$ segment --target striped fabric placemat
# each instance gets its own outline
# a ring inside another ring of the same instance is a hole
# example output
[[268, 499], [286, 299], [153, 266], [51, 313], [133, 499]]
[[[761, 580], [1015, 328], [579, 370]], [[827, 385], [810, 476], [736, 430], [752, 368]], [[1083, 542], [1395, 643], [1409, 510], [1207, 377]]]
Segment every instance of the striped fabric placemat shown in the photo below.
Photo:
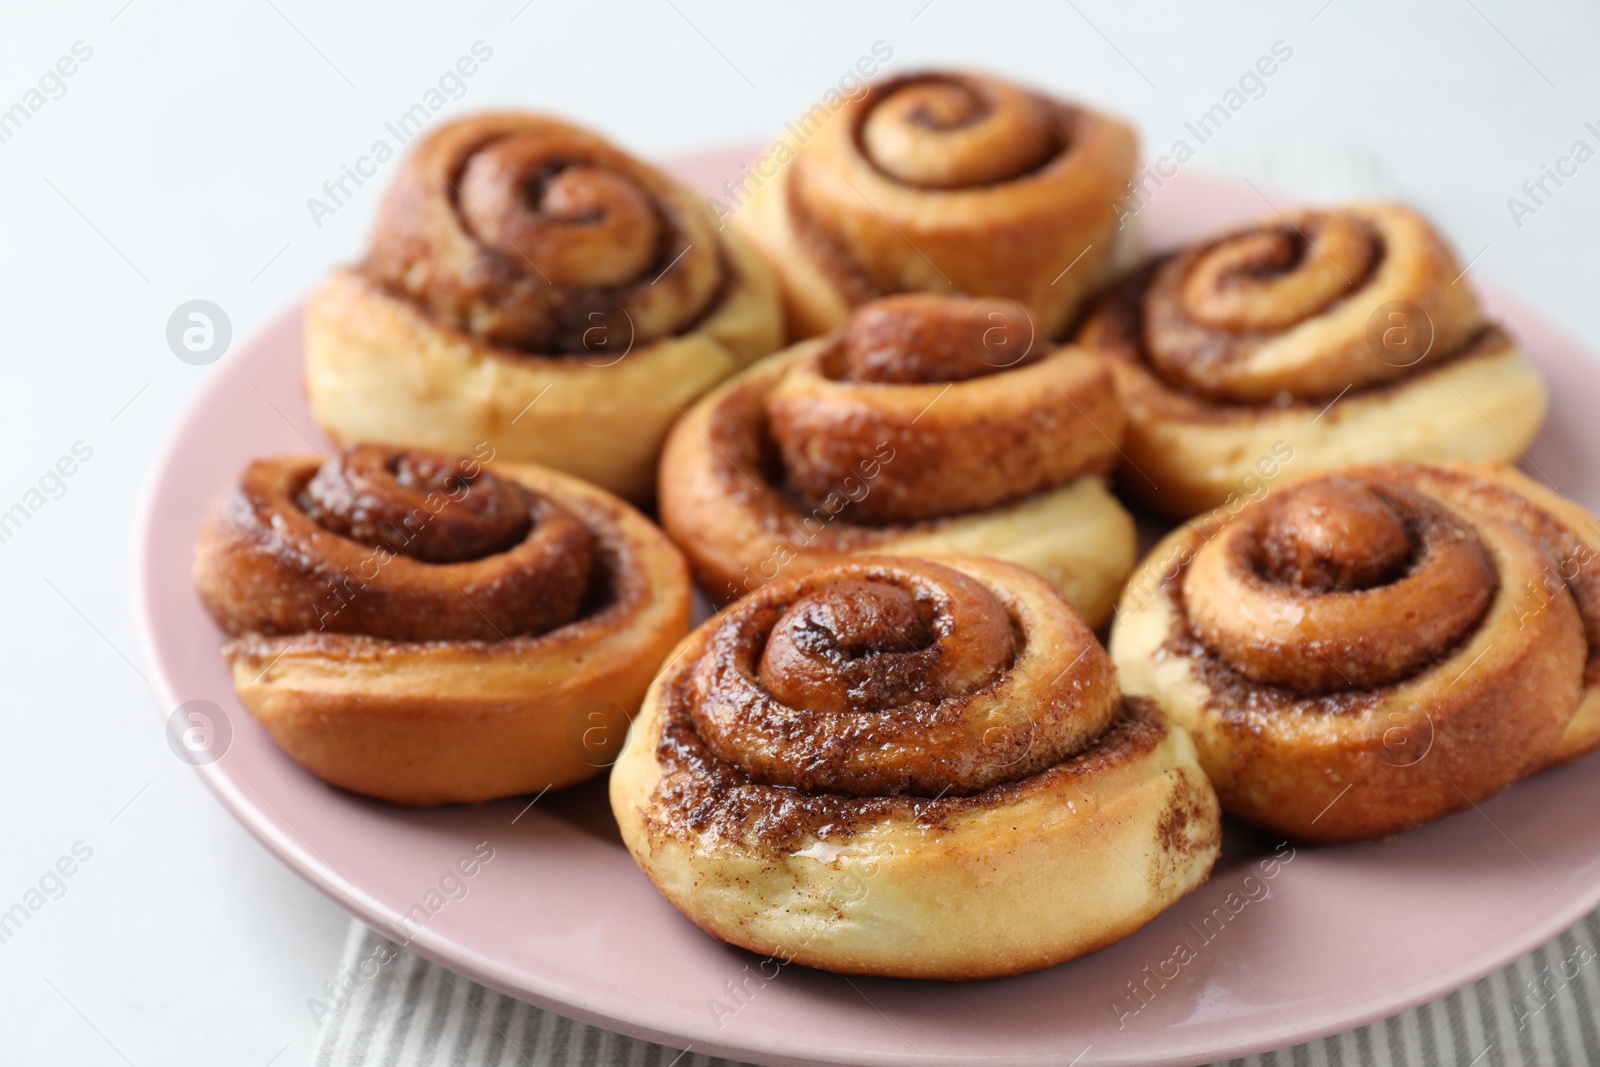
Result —
[[[490, 991], [398, 947], [357, 921], [348, 936], [340, 976], [377, 971], [345, 1000], [327, 1001], [313, 1067], [709, 1067], [733, 1062], [636, 1040], [586, 1025]], [[1446, 1067], [1519, 1067], [1535, 1065], [1600, 1064], [1596, 1006], [1600, 1001], [1600, 967], [1589, 966], [1600, 957], [1600, 911], [1545, 945], [1475, 984], [1406, 1013], [1317, 1042], [1232, 1062], [1247, 1067]]]

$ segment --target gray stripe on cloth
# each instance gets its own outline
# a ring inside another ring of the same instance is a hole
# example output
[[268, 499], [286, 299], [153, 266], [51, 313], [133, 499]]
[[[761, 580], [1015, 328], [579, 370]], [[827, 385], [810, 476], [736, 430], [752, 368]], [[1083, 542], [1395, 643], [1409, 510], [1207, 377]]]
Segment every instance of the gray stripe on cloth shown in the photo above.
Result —
[[[490, 991], [394, 945], [358, 922], [348, 936], [334, 989], [355, 980], [355, 989], [325, 1017], [312, 1063], [317, 1067], [614, 1067], [738, 1067], [729, 1061], [639, 1041], [576, 1022]], [[1600, 1064], [1600, 912], [1596, 912], [1547, 944], [1471, 986], [1410, 1011], [1333, 1037], [1231, 1062], [1230, 1067], [1345, 1067], [1519, 1067]], [[363, 961], [388, 958], [370, 975], [363, 971]]]

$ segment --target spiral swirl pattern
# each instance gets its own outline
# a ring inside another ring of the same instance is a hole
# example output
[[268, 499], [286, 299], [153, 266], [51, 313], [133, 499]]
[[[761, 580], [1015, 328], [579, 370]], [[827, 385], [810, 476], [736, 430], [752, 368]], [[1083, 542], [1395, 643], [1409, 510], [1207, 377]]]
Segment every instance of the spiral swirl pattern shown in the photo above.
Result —
[[1050, 346], [1035, 315], [1016, 301], [916, 295], [886, 298], [858, 309], [836, 339], [800, 360], [766, 399], [766, 413], [789, 490], [813, 509], [857, 470], [862, 461], [888, 449], [895, 459], [879, 469], [866, 496], [852, 502], [852, 519], [871, 524], [913, 522], [987, 508], [1063, 484], [1083, 474], [1105, 472], [1114, 464], [1123, 422], [1108, 372], [1078, 351]]
[[1486, 321], [1459, 262], [1440, 235], [1415, 211], [1393, 203], [1363, 202], [1273, 215], [1243, 229], [1191, 245], [1145, 264], [1106, 293], [1079, 330], [1076, 343], [1109, 358], [1127, 414], [1124, 485], [1146, 504], [1179, 520], [1225, 504], [1232, 509], [1292, 456], [1294, 477], [1363, 463], [1460, 459], [1514, 461], [1537, 433], [1548, 405], [1543, 377], [1503, 331]]
[[362, 634], [395, 640], [493, 640], [544, 633], [578, 619], [597, 579], [597, 548], [586, 524], [554, 499], [490, 472], [475, 460], [380, 446], [356, 446], [325, 462], [297, 459], [259, 460], [249, 466], [226, 501], [229, 566], [201, 591], [213, 615], [232, 633], [290, 634], [312, 632]]
[[1047, 102], [1013, 85], [994, 79], [932, 74], [922, 79], [911, 79], [886, 90], [867, 116], [861, 130], [862, 148], [867, 158], [880, 170], [909, 185], [939, 189], [956, 189], [1018, 179], [1036, 170], [1065, 148], [1065, 131]]
[[[1028, 618], [1030, 649], [1019, 649], [1008, 599], [959, 571], [933, 563], [855, 562], [832, 567], [733, 608], [713, 635], [693, 682], [692, 716], [696, 730], [711, 752], [759, 782], [853, 795], [968, 795], [1038, 771], [1074, 753], [1105, 729], [1121, 704], [1108, 658], [1069, 610]], [[1077, 664], [1056, 676], [1044, 677], [1033, 661], [1047, 650]], [[997, 732], [1031, 739], [1020, 759], [1007, 747], [988, 744]]]
[[1308, 694], [1392, 684], [1439, 658], [1479, 623], [1496, 589], [1497, 579], [1489, 553], [1473, 528], [1427, 497], [1405, 488], [1336, 477], [1283, 491], [1269, 506], [1226, 528], [1197, 556], [1185, 579], [1185, 600], [1193, 624], [1205, 643], [1251, 680]]
[[1012, 298], [1035, 308], [1047, 336], [1058, 335], [1082, 300], [1109, 270], [1117, 253], [1118, 213], [1137, 160], [1133, 130], [1112, 119], [980, 73], [932, 72], [887, 80], [848, 103], [800, 146], [796, 158], [771, 186], [772, 192], [747, 222], [752, 237], [764, 245], [786, 283], [802, 336], [836, 328], [848, 308], [884, 295], [913, 291], [972, 293]]
[[[454, 460], [436, 453], [363, 445], [349, 448], [321, 466], [298, 497], [300, 508], [324, 529], [370, 546], [384, 547], [400, 555], [432, 563], [463, 562], [502, 552], [524, 538], [532, 525], [534, 501], [526, 488], [488, 473], [472, 460]], [[432, 511], [428, 505], [441, 494], [459, 506]]]
[[[1302, 211], [1179, 253], [1156, 268], [1143, 297], [1144, 341], [1149, 361], [1173, 386], [1213, 401], [1260, 404], [1280, 396], [1311, 401], [1415, 373], [1428, 354], [1438, 360], [1459, 349], [1480, 330], [1482, 319], [1470, 289], [1450, 284], [1461, 274], [1452, 254], [1429, 226], [1411, 211], [1388, 205], [1359, 205], [1336, 211]], [[1390, 302], [1405, 302], [1412, 336], [1375, 351], [1368, 338], [1373, 311]], [[1414, 358], [1406, 344], [1430, 350]]]
[[547, 117], [491, 114], [441, 128], [410, 155], [384, 201], [373, 232], [366, 269], [375, 279], [416, 301], [459, 330], [498, 345], [533, 353], [620, 357], [627, 348], [685, 331], [711, 308], [728, 279], [716, 234], [700, 205], [674, 182], [595, 135]]

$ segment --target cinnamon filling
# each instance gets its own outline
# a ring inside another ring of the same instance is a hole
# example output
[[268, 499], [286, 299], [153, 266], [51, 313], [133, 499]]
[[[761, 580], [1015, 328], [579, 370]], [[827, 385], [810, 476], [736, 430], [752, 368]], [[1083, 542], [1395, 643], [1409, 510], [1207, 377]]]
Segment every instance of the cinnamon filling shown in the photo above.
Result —
[[233, 632], [362, 634], [395, 640], [499, 640], [545, 633], [578, 620], [608, 596], [615, 564], [584, 520], [552, 498], [488, 471], [476, 462], [418, 450], [358, 445], [317, 466], [294, 460], [257, 461], [245, 471], [230, 507], [237, 540], [255, 545], [237, 559], [226, 602], [212, 610]]
[[690, 714], [694, 695], [678, 679], [669, 682], [663, 692], [665, 721], [657, 753], [664, 775], [653, 800], [652, 817], [658, 828], [677, 835], [708, 835], [788, 854], [812, 841], [841, 841], [890, 819], [912, 820], [934, 834], [948, 830], [950, 821], [970, 812], [996, 809], [1029, 796], [1033, 791], [1099, 775], [1146, 757], [1167, 737], [1166, 718], [1151, 700], [1125, 698], [1118, 715], [1092, 747], [1040, 771], [970, 794], [860, 796], [810, 791], [759, 782], [710, 751], [695, 730]]
[[531, 138], [505, 137], [472, 155], [461, 177], [459, 204], [464, 225], [482, 245], [508, 258], [527, 262], [557, 286], [620, 287], [643, 273], [655, 262], [662, 228], [648, 195], [622, 174], [597, 166], [549, 158], [546, 146]]
[[932, 189], [958, 189], [1017, 179], [1038, 169], [1063, 150], [1052, 109], [1045, 101], [1015, 86], [991, 79], [938, 74], [912, 77], [889, 83], [869, 102], [859, 135], [863, 154], [881, 171], [904, 184]]
[[1142, 324], [1137, 336], [1143, 356], [1168, 383], [1198, 397], [1223, 402], [1265, 402], [1282, 393], [1305, 400], [1394, 376], [1398, 369], [1382, 364], [1366, 351], [1365, 334], [1345, 341], [1331, 339], [1331, 348], [1302, 370], [1251, 366], [1257, 352], [1287, 331], [1330, 310], [1362, 289], [1383, 260], [1383, 244], [1374, 226], [1356, 217], [1332, 213], [1306, 214], [1298, 224], [1248, 230], [1174, 255], [1153, 268], [1137, 303]]
[[1083, 474], [1107, 470], [1116, 458], [1112, 443], [1123, 419], [1108, 369], [1078, 354], [1051, 346], [1032, 310], [1013, 300], [909, 294], [876, 301], [857, 309], [837, 336], [790, 367], [763, 399], [765, 421], [779, 461], [777, 479], [804, 510], [816, 510], [843, 495], [849, 506], [827, 508], [862, 524], [909, 524], [977, 511], [1059, 486]]
[[973, 752], [973, 724], [967, 719], [974, 695], [999, 680], [1011, 666], [1018, 649], [1010, 616], [983, 584], [937, 564], [918, 569], [837, 566], [797, 586], [793, 600], [768, 588], [731, 610], [708, 646], [693, 715], [697, 730], [712, 751], [760, 781], [853, 794], [973, 792], [1013, 775], [1015, 768], [995, 765]]
[[459, 563], [503, 552], [524, 539], [533, 525], [534, 496], [517, 483], [498, 478], [474, 462], [430, 452], [363, 445], [351, 447], [320, 467], [299, 494], [297, 503], [318, 525], [343, 537], [428, 563]]
[[364, 269], [376, 281], [414, 301], [452, 327], [492, 345], [533, 354], [586, 356], [610, 364], [636, 346], [689, 330], [716, 306], [731, 275], [711, 222], [690, 194], [656, 171], [588, 132], [539, 116], [488, 115], [443, 127], [424, 141], [407, 160], [381, 206]]
[[663, 730], [657, 753], [664, 774], [654, 807], [675, 825], [770, 843], [848, 834], [857, 821], [903, 814], [925, 821], [1007, 802], [1040, 782], [1096, 773], [1149, 751], [1163, 736], [1159, 714], [1119, 695], [1109, 657], [1075, 615], [1042, 603], [1014, 614], [1007, 605], [1015, 595], [941, 563], [881, 558], [831, 565], [763, 588], [726, 611], [661, 682]]
[[1177, 292], [1178, 304], [1187, 315], [1207, 327], [1232, 331], [1280, 331], [1319, 312], [1351, 291], [1368, 275], [1377, 253], [1378, 237], [1369, 225], [1347, 215], [1316, 215], [1299, 228], [1288, 226], [1246, 232], [1202, 250], [1189, 265], [1188, 273]]
[[1474, 531], [1429, 497], [1403, 486], [1336, 476], [1294, 486], [1233, 522], [1199, 550], [1182, 578], [1183, 605], [1197, 636], [1212, 653], [1247, 679], [1308, 695], [1368, 689], [1398, 683], [1448, 654], [1477, 627], [1498, 589], [1498, 576], [1488, 550]]

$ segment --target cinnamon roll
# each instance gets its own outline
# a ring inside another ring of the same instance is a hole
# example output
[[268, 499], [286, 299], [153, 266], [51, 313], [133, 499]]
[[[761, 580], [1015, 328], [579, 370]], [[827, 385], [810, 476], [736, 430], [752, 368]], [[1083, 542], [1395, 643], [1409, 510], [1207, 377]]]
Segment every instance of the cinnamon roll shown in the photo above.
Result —
[[611, 777], [612, 807], [632, 856], [672, 904], [715, 937], [774, 958], [839, 972], [940, 979], [984, 978], [1038, 970], [1125, 937], [1206, 879], [1220, 847], [1219, 809], [1186, 734], [1145, 701], [1122, 698], [1108, 655], [1052, 586], [1021, 567], [991, 559], [918, 560], [863, 556], [768, 585], [695, 630], [650, 690]]
[[1040, 315], [1047, 336], [1058, 337], [1087, 296], [1133, 253], [1132, 232], [1120, 222], [1137, 161], [1137, 136], [1128, 125], [1091, 109], [1045, 96], [990, 75], [930, 71], [879, 82], [829, 116], [803, 115], [778, 143], [779, 170], [736, 206], [732, 217], [766, 255], [782, 283], [792, 338], [810, 337], [837, 329], [856, 305], [888, 294], [915, 291], [1001, 296], [1027, 303]]
[[845, 329], [832, 336], [802, 343], [750, 369], [708, 395], [672, 432], [663, 454], [659, 493], [661, 522], [687, 555], [703, 589], [721, 602], [745, 595], [784, 572], [865, 551], [922, 556], [957, 555], [991, 556], [1020, 563], [1046, 576], [1094, 626], [1105, 622], [1136, 553], [1134, 524], [1100, 477], [1116, 462], [1122, 422], [1110, 376], [1095, 358], [1045, 342], [1038, 316], [1014, 301], [910, 294], [872, 302], [853, 313]]
[[658, 529], [622, 501], [580, 480], [531, 465], [497, 463], [486, 446], [469, 459], [382, 446], [357, 446], [334, 457], [296, 456], [257, 460], [213, 502], [196, 547], [193, 580], [206, 609], [231, 636], [222, 649], [241, 702], [289, 755], [319, 778], [352, 791], [407, 805], [478, 801], [572, 784], [599, 772], [618, 751], [627, 723], [668, 651], [688, 630], [691, 591], [685, 562]]
[[[1538, 432], [1548, 406], [1544, 379], [1502, 329], [1485, 319], [1453, 253], [1427, 221], [1410, 209], [1389, 203], [1358, 203], [1269, 216], [1254, 225], [1158, 258], [1139, 269], [1103, 298], [1078, 335], [1078, 343], [1109, 356], [1128, 415], [1125, 487], [1152, 509], [1182, 519], [1250, 494], [1264, 464], [1291, 480], [1352, 464], [1398, 460], [1514, 460]], [[1284, 452], [1292, 456], [1288, 471], [1275, 469]]]
[[572, 473], [636, 501], [649, 497], [662, 438], [679, 412], [709, 388], [782, 343], [781, 305], [776, 285], [760, 257], [733, 233], [719, 233], [701, 197], [592, 133], [537, 114], [489, 113], [449, 123], [423, 140], [402, 165], [378, 212], [365, 260], [337, 272], [312, 296], [306, 311], [306, 385], [313, 413], [324, 430], [340, 443], [381, 442], [462, 453], [486, 440], [504, 460], [537, 462]]
[[[1595, 744], [1593, 712], [1600, 592], [1592, 567], [1594, 532], [1576, 526], [1581, 511], [1499, 465], [1392, 464], [1348, 469], [1300, 482], [1231, 514], [1224, 509], [1179, 528], [1157, 547], [1128, 582], [1109, 643], [1126, 691], [1153, 700], [1191, 734], [1227, 811], [1300, 840], [1343, 841], [1383, 836], [1465, 807], [1557, 759]], [[1590, 708], [1588, 722], [1573, 732], [1580, 701]]]

